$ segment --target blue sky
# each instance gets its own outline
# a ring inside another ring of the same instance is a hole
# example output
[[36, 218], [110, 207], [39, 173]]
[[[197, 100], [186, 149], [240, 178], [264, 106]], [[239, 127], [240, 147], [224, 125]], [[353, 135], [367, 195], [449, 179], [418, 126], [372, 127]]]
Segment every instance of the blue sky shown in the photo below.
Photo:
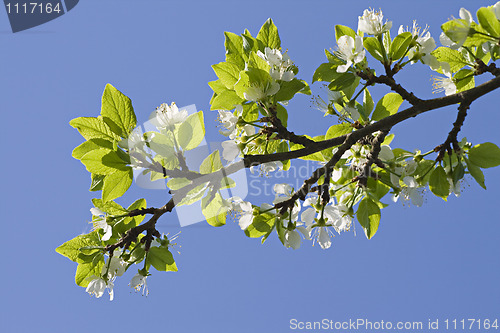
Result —
[[[299, 251], [286, 250], [274, 236], [262, 246], [259, 240], [246, 238], [234, 222], [218, 229], [201, 224], [183, 228], [179, 240], [178, 273], [155, 273], [148, 278], [149, 296], [132, 293], [127, 285], [134, 272], [129, 272], [115, 283], [115, 300], [91, 298], [73, 282], [76, 265], [53, 250], [64, 241], [89, 230], [91, 199], [88, 174], [82, 164], [71, 157], [71, 150], [82, 142], [81, 136], [67, 124], [74, 117], [98, 115], [103, 87], [109, 82], [131, 98], [139, 120], [144, 122], [159, 103], [175, 101], [179, 105], [196, 104], [197, 110], [208, 110], [211, 91], [206, 83], [216, 78], [210, 66], [224, 60], [223, 31], [242, 32], [246, 27], [254, 34], [268, 17], [272, 17], [279, 29], [283, 46], [300, 69], [299, 77], [310, 81], [315, 68], [325, 61], [323, 49], [334, 47], [334, 24], [342, 24], [357, 28], [357, 18], [366, 7], [381, 8], [393, 25], [393, 36], [400, 24], [411, 25], [413, 18], [421, 25], [429, 24], [432, 35], [437, 39], [442, 24], [463, 6], [475, 12], [480, 5], [490, 5], [494, 2], [468, 1], [423, 1], [401, 4], [395, 1], [356, 1], [339, 3], [331, 1], [213, 2], [129, 1], [81, 1], [72, 11], [49, 23], [13, 35], [5, 12], [0, 9], [0, 79], [3, 153], [1, 169], [3, 187], [0, 213], [3, 221], [1, 327], [4, 332], [73, 332], [149, 329], [178, 332], [290, 332], [290, 319], [305, 321], [364, 319], [372, 321], [420, 321], [470, 318], [487, 319], [500, 318], [500, 231], [497, 188], [500, 183], [500, 169], [485, 169], [487, 192], [469, 178], [460, 198], [451, 197], [447, 203], [428, 194], [422, 208], [394, 204], [384, 209], [378, 234], [368, 242], [357, 225], [358, 236], [348, 233], [334, 238], [332, 248], [326, 251], [304, 244]], [[396, 139], [391, 146], [426, 151], [443, 142], [455, 118], [455, 106], [428, 113], [394, 128]], [[473, 144], [489, 141], [500, 145], [498, 102], [498, 91], [473, 103], [462, 132]], [[311, 97], [299, 96], [288, 106], [291, 130], [320, 135], [336, 120], [325, 117], [311, 106]], [[398, 75], [398, 79], [422, 98], [432, 98], [430, 72], [421, 66]], [[165, 192], [140, 189], [134, 185], [121, 202], [125, 206], [138, 197], [146, 197], [149, 206], [160, 206], [169, 198]], [[215, 112], [206, 112], [207, 141], [220, 141]], [[176, 233], [179, 229], [176, 217], [163, 216], [158, 225], [162, 232]]]

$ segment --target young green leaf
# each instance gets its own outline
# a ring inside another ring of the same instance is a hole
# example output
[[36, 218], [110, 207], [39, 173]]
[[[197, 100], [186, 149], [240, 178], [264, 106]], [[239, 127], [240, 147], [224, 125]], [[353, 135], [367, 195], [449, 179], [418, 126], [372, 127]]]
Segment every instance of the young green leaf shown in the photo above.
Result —
[[226, 222], [226, 216], [228, 211], [230, 207], [227, 206], [219, 193], [217, 192], [212, 200], [208, 201], [210, 198], [210, 193], [205, 197], [201, 201], [202, 212], [206, 219], [207, 223], [215, 227], [223, 226]]
[[75, 278], [75, 283], [79, 286], [83, 287], [87, 287], [93, 277], [101, 276], [102, 269], [104, 265], [104, 259], [103, 255], [99, 253], [95, 255], [95, 260], [85, 263], [80, 263], [77, 267]]
[[102, 175], [108, 175], [113, 173], [117, 171], [124, 171], [129, 168], [130, 160], [124, 160], [123, 156], [119, 155], [117, 152], [104, 149], [97, 149], [91, 151], [87, 153], [82, 157], [81, 156], [81, 161], [86, 167], [89, 172]]
[[429, 187], [432, 193], [433, 193], [437, 196], [443, 198], [445, 202], [450, 192], [450, 184], [446, 173], [443, 167], [439, 165], [432, 172], [429, 179]]
[[200, 168], [200, 173], [204, 174], [208, 174], [216, 171], [221, 169], [223, 166], [221, 161], [220, 156], [219, 150], [215, 150], [215, 151], [205, 158], [203, 162], [201, 163]]
[[389, 58], [393, 60], [397, 60], [403, 57], [404, 55], [407, 51], [413, 39], [413, 36], [411, 32], [404, 32], [395, 37], [390, 47], [389, 54]]
[[175, 130], [175, 134], [178, 142], [181, 147], [185, 150], [191, 150], [197, 147], [203, 140], [205, 135], [204, 116], [202, 111], [200, 111], [191, 115]]
[[102, 96], [102, 101], [101, 114], [104, 121], [114, 133], [123, 138], [127, 138], [129, 134], [136, 126], [136, 119], [131, 100], [110, 84], [107, 84]]
[[378, 229], [381, 215], [379, 206], [372, 200], [366, 197], [360, 202], [356, 215], [358, 220], [360, 224], [363, 228], [365, 232], [366, 238], [370, 239], [374, 236]]
[[263, 213], [254, 217], [252, 223], [245, 231], [246, 236], [253, 238], [257, 238], [265, 235], [273, 229], [276, 219], [274, 214], [267, 213]]
[[469, 161], [473, 164], [479, 167], [484, 168], [489, 168], [494, 167], [500, 165], [500, 148], [494, 144], [490, 142], [479, 144], [471, 148], [468, 153]]
[[485, 29], [490, 35], [496, 38], [500, 37], [500, 23], [496, 16], [494, 11], [492, 8], [488, 8], [482, 7], [477, 12], [477, 17], [481, 27]]
[[225, 40], [224, 44], [226, 51], [226, 62], [232, 63], [238, 66], [242, 70], [245, 66], [245, 60], [243, 54], [243, 41], [242, 37], [230, 32], [224, 32]]
[[388, 93], [378, 102], [376, 106], [372, 116], [372, 120], [378, 121], [388, 116], [395, 114], [398, 110], [403, 101], [402, 97], [396, 93]]
[[104, 180], [102, 191], [102, 200], [106, 202], [122, 196], [128, 189], [131, 185], [133, 180], [133, 172], [131, 167], [126, 170], [119, 170], [113, 173], [106, 176]]
[[341, 25], [335, 25], [335, 34], [336, 42], [342, 36], [346, 35], [352, 37], [354, 40], [356, 35], [356, 34], [354, 30], [349, 27]]
[[74, 128], [78, 130], [81, 135], [87, 140], [94, 139], [104, 139], [108, 141], [115, 142], [120, 141], [120, 137], [114, 133], [104, 121], [103, 118], [100, 116], [96, 118], [94, 117], [82, 117], [76, 118], [70, 121], [70, 125]]
[[466, 158], [464, 158], [467, 166], [467, 169], [470, 174], [476, 181], [480, 186], [486, 190], [485, 179], [484, 175], [481, 169], [477, 166], [473, 164]]
[[152, 265], [156, 270], [161, 271], [174, 271], [174, 272], [178, 271], [175, 261], [172, 254], [167, 247], [151, 247], [147, 256], [147, 263]]
[[270, 17], [263, 25], [260, 30], [256, 38], [262, 42], [266, 46], [272, 49], [278, 49], [281, 47], [281, 43], [277, 28]]
[[376, 59], [383, 62], [384, 60], [382, 49], [380, 43], [378, 39], [374, 37], [366, 37], [364, 38], [363, 39], [363, 43], [366, 50]]
[[228, 62], [222, 62], [218, 64], [212, 65], [214, 71], [221, 81], [226, 88], [232, 90], [235, 84], [239, 78], [239, 74], [241, 70], [238, 65]]
[[75, 262], [78, 262], [78, 256], [80, 252], [80, 248], [91, 246], [101, 246], [103, 245], [100, 239], [97, 231], [94, 231], [88, 234], [80, 235], [68, 241], [56, 248], [56, 252], [66, 257]]
[[435, 56], [438, 61], [448, 63], [450, 66], [450, 72], [455, 73], [465, 66], [470, 65], [466, 59], [463, 54], [456, 50], [446, 47], [440, 47], [430, 53]]

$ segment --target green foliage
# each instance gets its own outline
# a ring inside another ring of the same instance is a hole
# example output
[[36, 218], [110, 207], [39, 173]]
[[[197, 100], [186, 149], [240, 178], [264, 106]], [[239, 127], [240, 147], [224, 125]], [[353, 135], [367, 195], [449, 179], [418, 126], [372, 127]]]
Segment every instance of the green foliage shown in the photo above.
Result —
[[257, 238], [265, 235], [271, 232], [275, 224], [276, 220], [276, 215], [269, 213], [262, 213], [254, 217], [251, 225], [245, 230], [245, 234], [249, 237], [253, 238]]
[[485, 142], [487, 143], [479, 144], [471, 148], [468, 153], [469, 161], [473, 164], [479, 167], [484, 168], [489, 168], [494, 167], [500, 165], [500, 148], [494, 144], [489, 142]]
[[279, 49], [281, 46], [281, 41], [279, 36], [277, 27], [273, 23], [272, 19], [269, 18], [263, 25], [260, 30], [256, 38], [261, 41], [266, 46], [267, 46], [272, 49]]
[[432, 192], [437, 196], [443, 198], [445, 202], [450, 192], [450, 186], [447, 175], [443, 167], [439, 165], [432, 172], [429, 179], [429, 187]]
[[488, 8], [482, 7], [477, 12], [477, 17], [481, 27], [485, 29], [491, 36], [496, 37], [500, 37], [500, 23], [495, 14], [492, 8]]
[[103, 93], [102, 100], [101, 114], [105, 123], [109, 126], [112, 131], [123, 138], [127, 138], [129, 134], [136, 126], [136, 117], [133, 109], [131, 100], [110, 84], [107, 84]]
[[148, 265], [152, 265], [156, 270], [161, 271], [171, 271], [175, 272], [178, 271], [175, 261], [172, 254], [168, 249], [168, 247], [161, 246], [159, 247], [151, 247], [147, 255], [147, 259], [146, 260]]
[[379, 206], [372, 200], [368, 198], [364, 198], [360, 203], [356, 215], [358, 220], [364, 231], [367, 238], [370, 239], [374, 236], [378, 229], [381, 215]]
[[349, 27], [341, 25], [336, 25], [335, 28], [335, 36], [336, 42], [342, 36], [346, 35], [351, 37], [351, 38], [355, 39], [356, 34], [354, 30]]
[[402, 97], [396, 93], [388, 93], [381, 99], [379, 101], [376, 106], [371, 119], [377, 121], [394, 114], [397, 113], [398, 110], [403, 101]]
[[214, 227], [218, 227], [224, 225], [226, 222], [226, 217], [228, 208], [221, 196], [220, 193], [217, 192], [210, 201], [210, 195], [208, 195], [201, 200], [202, 213], [205, 217], [207, 222]]
[[438, 61], [448, 63], [450, 66], [450, 72], [455, 73], [465, 66], [471, 65], [463, 55], [463, 54], [456, 50], [451, 49], [447, 47], [440, 47], [436, 49], [431, 53]]
[[175, 135], [180, 146], [185, 150], [191, 150], [199, 146], [203, 140], [205, 136], [205, 129], [203, 112], [201, 111], [191, 115], [175, 130]]
[[413, 35], [409, 32], [403, 32], [394, 38], [390, 47], [389, 54], [390, 59], [395, 60], [397, 60], [403, 57], [408, 50], [413, 40]]

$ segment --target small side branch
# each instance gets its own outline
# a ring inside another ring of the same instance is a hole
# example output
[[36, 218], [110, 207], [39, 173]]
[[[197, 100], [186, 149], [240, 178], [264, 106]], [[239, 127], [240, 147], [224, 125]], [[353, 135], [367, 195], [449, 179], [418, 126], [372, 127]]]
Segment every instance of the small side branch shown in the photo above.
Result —
[[459, 151], [458, 141], [457, 136], [460, 131], [463, 124], [467, 115], [467, 110], [469, 109], [471, 102], [467, 101], [461, 103], [458, 108], [458, 112], [456, 120], [453, 125], [452, 131], [451, 129], [446, 140], [443, 144], [435, 148], [435, 151], [438, 152], [437, 161], [441, 161], [443, 158], [446, 150], [450, 156], [453, 150]]

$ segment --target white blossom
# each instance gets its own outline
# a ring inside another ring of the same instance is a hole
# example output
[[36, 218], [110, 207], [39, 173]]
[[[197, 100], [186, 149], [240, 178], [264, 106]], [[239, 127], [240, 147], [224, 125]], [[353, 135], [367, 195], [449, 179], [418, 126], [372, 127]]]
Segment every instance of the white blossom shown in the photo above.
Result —
[[253, 213], [253, 207], [251, 203], [244, 201], [238, 197], [233, 197], [228, 200], [231, 202], [232, 208], [235, 211], [239, 214], [239, 221], [238, 223], [241, 229], [244, 230], [252, 224], [254, 216]]
[[275, 80], [289, 81], [293, 80], [295, 74], [292, 70], [292, 62], [287, 54], [282, 54], [280, 50], [276, 49], [271, 49], [268, 47], [266, 47], [263, 54], [260, 50], [256, 53], [259, 57], [267, 61], [270, 66], [270, 73], [271, 77]]
[[172, 130], [175, 124], [178, 124], [184, 122], [188, 116], [188, 110], [182, 110], [180, 112], [177, 106], [173, 101], [170, 106], [165, 103], [161, 104], [156, 110], [156, 119], [158, 123], [158, 127], [161, 129], [168, 129]]
[[223, 158], [229, 162], [233, 162], [240, 153], [240, 150], [237, 144], [232, 140], [228, 140], [221, 143], [223, 150]]
[[[425, 64], [430, 66], [432, 70], [436, 70], [440, 68], [440, 62], [431, 53], [436, 47], [435, 41], [428, 30], [428, 25], [423, 30], [417, 25], [416, 21], [413, 21], [413, 25], [411, 31], [408, 28], [407, 31], [411, 32], [413, 37], [416, 38], [417, 45], [411, 48], [408, 53], [408, 59], [415, 59], [411, 62], [414, 63], [419, 59]], [[401, 25], [398, 31], [398, 35], [406, 31], [405, 30], [402, 25]]]
[[337, 72], [342, 73], [346, 72], [351, 65], [359, 63], [365, 58], [365, 51], [363, 45], [363, 39], [359, 36], [355, 36], [355, 40], [351, 36], [343, 35], [337, 40], [338, 49], [335, 53], [338, 57], [346, 62], [346, 64], [337, 67]]
[[112, 301], [114, 297], [114, 293], [113, 291], [114, 285], [112, 280], [108, 280], [107, 283], [103, 278], [99, 277], [95, 277], [97, 278], [91, 280], [88, 285], [85, 291], [91, 295], [93, 295], [97, 297], [95, 298], [100, 298], [103, 294], [106, 289], [108, 289], [108, 292], [110, 296], [110, 301]]
[[256, 168], [261, 170], [263, 174], [267, 175], [271, 172], [273, 172], [279, 170], [283, 170], [283, 165], [281, 161], [271, 161], [273, 162], [269, 162], [250, 167], [250, 171], [252, 174], [254, 173]]
[[94, 207], [90, 209], [91, 212], [94, 217], [92, 222], [94, 227], [94, 230], [98, 229], [102, 229], [104, 233], [102, 240], [105, 241], [109, 240], [112, 235], [112, 228], [106, 221], [105, 213], [100, 210], [100, 209]]
[[358, 30], [364, 33], [371, 35], [379, 35], [383, 33], [388, 31], [392, 26], [392, 21], [387, 22], [383, 24], [383, 15], [381, 10], [377, 12], [373, 9], [369, 10], [365, 9], [362, 16], [358, 17]]
[[438, 93], [444, 91], [446, 96], [454, 94], [457, 92], [456, 86], [452, 76], [450, 72], [445, 72], [446, 77], [433, 77], [434, 81], [433, 83], [434, 93]]
[[137, 273], [131, 280], [129, 284], [130, 287], [134, 289], [137, 292], [142, 290], [142, 294], [147, 296], [149, 293], [149, 289], [148, 291], [146, 280], [147, 276], [142, 275], [141, 273]]
[[418, 183], [415, 178], [410, 176], [403, 177], [403, 182], [406, 186], [402, 188], [401, 193], [398, 195], [393, 197], [393, 200], [395, 203], [402, 194], [404, 200], [411, 201], [412, 204], [418, 207], [422, 206], [423, 202], [423, 197]]

